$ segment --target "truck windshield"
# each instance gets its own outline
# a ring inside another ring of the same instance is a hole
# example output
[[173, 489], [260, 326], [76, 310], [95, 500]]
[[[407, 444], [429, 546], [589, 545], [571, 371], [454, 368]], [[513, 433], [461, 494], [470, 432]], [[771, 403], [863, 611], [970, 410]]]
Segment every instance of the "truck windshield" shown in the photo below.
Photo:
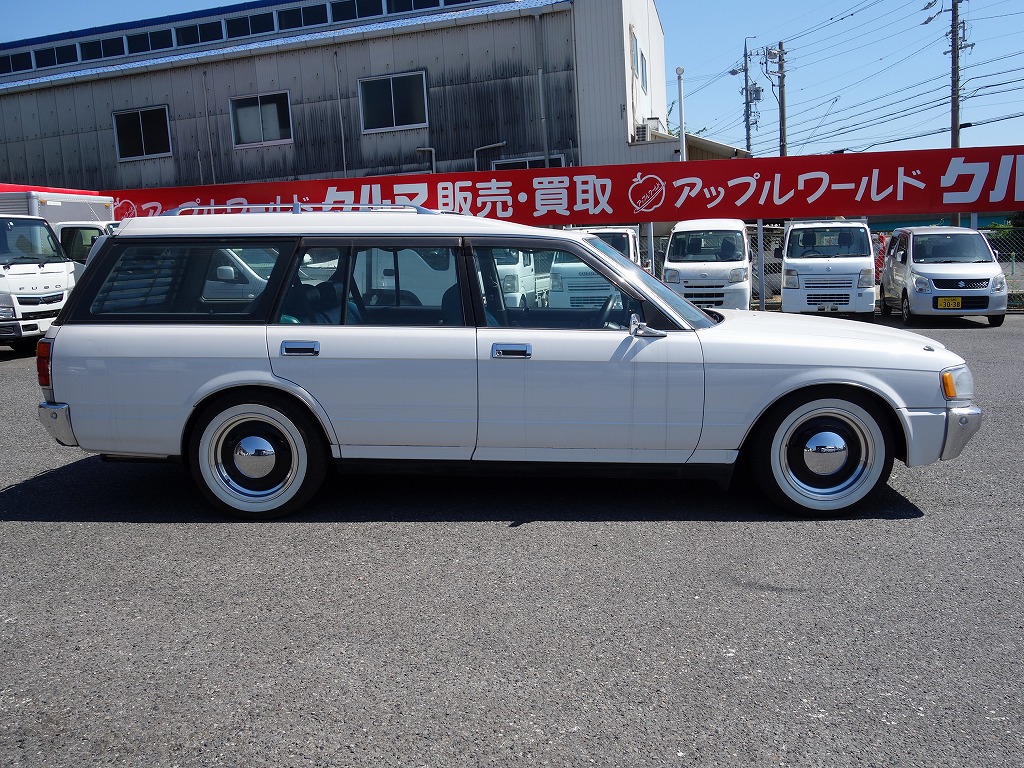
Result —
[[872, 256], [872, 250], [867, 230], [860, 227], [824, 227], [804, 228], [792, 231], [789, 241], [787, 254], [789, 258], [827, 258]]
[[976, 232], [967, 233], [915, 235], [913, 240], [912, 259], [914, 263], [980, 263], [993, 261], [993, 257], [984, 240], [984, 236]]
[[674, 262], [739, 261], [743, 259], [743, 233], [719, 230], [703, 230], [701, 231], [677, 232], [672, 234], [667, 254], [667, 261]]
[[0, 265], [25, 264], [39, 264], [60, 263], [65, 261], [63, 254], [52, 232], [44, 222], [36, 220], [0, 217]]
[[620, 253], [629, 256], [629, 247], [628, 236], [624, 233], [600, 232], [595, 234], [606, 243], [614, 248]]

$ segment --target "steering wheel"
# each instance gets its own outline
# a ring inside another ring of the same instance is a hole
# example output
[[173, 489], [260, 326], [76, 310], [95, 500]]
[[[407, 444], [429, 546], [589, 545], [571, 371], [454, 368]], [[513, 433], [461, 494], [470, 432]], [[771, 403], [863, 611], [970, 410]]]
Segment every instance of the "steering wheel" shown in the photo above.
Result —
[[802, 252], [801, 257], [814, 256], [823, 256], [824, 254], [817, 250], [813, 249], [809, 249]]
[[595, 328], [604, 328], [608, 321], [616, 298], [615, 293], [610, 294], [601, 307], [598, 313]]

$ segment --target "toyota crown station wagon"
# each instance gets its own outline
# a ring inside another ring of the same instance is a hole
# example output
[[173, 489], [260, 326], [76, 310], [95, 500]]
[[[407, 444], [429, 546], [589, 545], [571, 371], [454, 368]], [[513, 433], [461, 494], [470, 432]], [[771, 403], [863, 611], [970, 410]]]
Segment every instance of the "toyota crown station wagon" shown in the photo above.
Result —
[[[593, 235], [420, 210], [377, 210], [345, 213], [170, 215], [129, 221], [104, 242], [37, 351], [41, 422], [58, 442], [116, 459], [181, 459], [210, 503], [232, 516], [266, 519], [296, 511], [316, 494], [331, 464], [485, 469], [490, 473], [552, 466], [706, 476], [727, 484], [735, 466], [749, 473], [776, 504], [813, 515], [839, 513], [886, 484], [895, 457], [912, 467], [957, 457], [981, 423], [970, 372], [962, 359], [935, 341], [903, 331], [842, 320], [734, 310], [700, 310]], [[586, 288], [605, 297], [600, 303], [526, 307], [507, 304], [498, 266], [508, 248], [528, 252], [539, 262], [574, 263], [603, 285]]]

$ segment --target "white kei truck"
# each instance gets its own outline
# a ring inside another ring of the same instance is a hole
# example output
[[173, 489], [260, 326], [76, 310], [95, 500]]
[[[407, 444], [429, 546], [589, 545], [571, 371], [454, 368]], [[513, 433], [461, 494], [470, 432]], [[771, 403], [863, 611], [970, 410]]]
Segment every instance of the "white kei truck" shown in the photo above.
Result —
[[32, 190], [0, 192], [0, 345], [6, 345], [21, 353], [34, 350], [37, 339], [43, 336], [64, 304], [76, 281], [76, 274], [83, 270], [90, 245], [97, 236], [109, 233], [112, 223], [113, 199], [105, 196]]
[[795, 221], [787, 223], [782, 252], [782, 311], [791, 313], [848, 314], [867, 320], [873, 320], [876, 301], [875, 262], [871, 233], [865, 221], [841, 220]]

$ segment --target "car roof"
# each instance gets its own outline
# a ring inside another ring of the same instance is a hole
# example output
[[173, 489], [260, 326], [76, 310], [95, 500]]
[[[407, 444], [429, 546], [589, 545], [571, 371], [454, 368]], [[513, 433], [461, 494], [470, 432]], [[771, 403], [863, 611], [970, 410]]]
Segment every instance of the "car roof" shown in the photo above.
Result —
[[396, 209], [384, 211], [272, 213], [226, 213], [169, 215], [135, 218], [123, 222], [112, 237], [226, 235], [328, 236], [390, 235], [457, 236], [512, 235], [580, 240], [581, 236], [568, 233], [564, 230], [546, 229], [473, 216], [409, 209]]
[[912, 226], [910, 227], [899, 227], [893, 232], [905, 232], [916, 235], [919, 234], [937, 234], [978, 233], [978, 230], [966, 227], [948, 226]]
[[710, 218], [706, 219], [694, 219], [681, 221], [673, 226], [672, 232], [681, 231], [697, 231], [709, 229], [729, 229], [746, 230], [746, 225], [744, 221], [737, 219], [715, 218]]

